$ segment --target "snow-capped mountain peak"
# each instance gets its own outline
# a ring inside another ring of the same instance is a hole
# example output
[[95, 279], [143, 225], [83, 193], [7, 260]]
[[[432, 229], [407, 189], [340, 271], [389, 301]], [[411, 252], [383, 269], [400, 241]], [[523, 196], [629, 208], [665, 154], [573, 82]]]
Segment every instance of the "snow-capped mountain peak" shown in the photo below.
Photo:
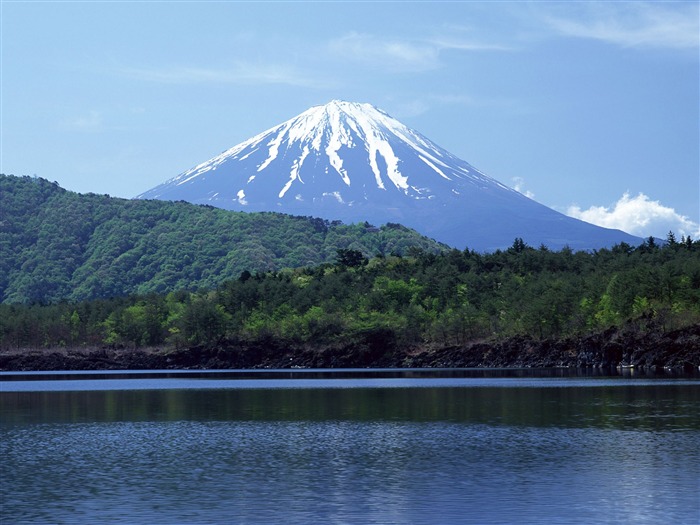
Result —
[[[245, 172], [247, 177], [235, 177], [238, 187], [230, 189], [242, 205], [240, 194], [248, 195], [253, 191], [258, 177], [273, 171], [277, 177], [284, 171], [288, 177], [273, 185], [278, 199], [288, 198], [292, 193], [297, 200], [302, 185], [323, 176], [328, 182], [339, 179], [346, 188], [340, 187], [339, 192], [347, 194], [344, 202], [354, 202], [357, 197], [347, 190], [354, 186], [373, 186], [381, 190], [394, 189], [414, 198], [428, 198], [437, 194], [439, 185], [425, 178], [436, 176], [448, 182], [461, 179], [498, 185], [505, 189], [509, 189], [483, 174], [467, 163], [453, 156], [423, 136], [370, 104], [334, 100], [325, 105], [316, 106], [285, 122], [253, 137], [168, 181], [164, 184], [138, 197], [143, 198], [166, 198], [170, 188], [194, 183], [227, 163], [239, 164], [238, 173]], [[364, 170], [348, 169], [348, 157], [362, 157]], [[326, 164], [321, 174], [315, 170], [309, 181], [310, 165], [318, 167], [319, 163]], [[221, 201], [221, 192], [217, 192], [211, 199]], [[255, 160], [254, 167], [250, 162], [250, 158]]]
[[[563, 245], [559, 233], [553, 238], [545, 231], [559, 221], [564, 223], [574, 220], [538, 204], [481, 172], [371, 104], [333, 100], [327, 104], [313, 107], [296, 116], [245, 141], [142, 194], [138, 198], [181, 200], [246, 211], [277, 211], [301, 215], [310, 215], [356, 222], [400, 222], [454, 246], [488, 249], [510, 245], [515, 237], [526, 237], [522, 216], [548, 217], [548, 225], [532, 226], [533, 231], [541, 231], [538, 241], [553, 246]], [[575, 246], [576, 241], [565, 239], [565, 243]], [[499, 224], [503, 226], [499, 232], [493, 229]]]

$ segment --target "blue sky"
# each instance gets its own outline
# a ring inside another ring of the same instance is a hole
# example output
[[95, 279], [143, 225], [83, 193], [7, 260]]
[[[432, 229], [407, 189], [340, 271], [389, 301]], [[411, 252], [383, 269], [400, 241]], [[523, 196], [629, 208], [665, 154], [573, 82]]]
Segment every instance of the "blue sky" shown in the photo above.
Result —
[[2, 143], [0, 173], [41, 176], [71, 190], [132, 197], [309, 108], [336, 99], [373, 103], [487, 174], [564, 213], [643, 236], [665, 236], [668, 231], [700, 237], [700, 125], [699, 2], [166, 2], [19, 2], [1, 1]]

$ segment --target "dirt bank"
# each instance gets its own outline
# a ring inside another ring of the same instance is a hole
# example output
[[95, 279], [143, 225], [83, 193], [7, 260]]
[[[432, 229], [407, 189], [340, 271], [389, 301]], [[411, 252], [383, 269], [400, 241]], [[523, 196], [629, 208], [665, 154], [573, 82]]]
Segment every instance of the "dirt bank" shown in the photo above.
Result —
[[489, 342], [475, 342], [458, 346], [400, 346], [390, 332], [376, 331], [349, 343], [322, 347], [300, 346], [274, 340], [255, 342], [228, 341], [213, 347], [195, 347], [176, 350], [163, 348], [129, 349], [123, 348], [25, 349], [0, 351], [0, 371], [55, 370], [118, 370], [296, 368], [432, 367], [529, 368], [567, 367], [598, 368], [633, 367], [644, 369], [670, 369], [696, 372], [700, 366], [700, 325], [672, 331], [653, 329], [639, 330], [631, 327], [560, 340], [540, 340], [524, 336]]

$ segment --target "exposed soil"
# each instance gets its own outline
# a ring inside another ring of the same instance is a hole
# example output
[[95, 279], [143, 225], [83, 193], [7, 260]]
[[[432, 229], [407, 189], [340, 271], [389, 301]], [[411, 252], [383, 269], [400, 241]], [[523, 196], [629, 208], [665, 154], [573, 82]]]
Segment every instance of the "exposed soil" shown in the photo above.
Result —
[[475, 342], [457, 346], [417, 346], [407, 347], [397, 344], [391, 332], [374, 332], [348, 344], [315, 347], [294, 345], [274, 340], [253, 343], [229, 341], [210, 347], [194, 347], [176, 350], [164, 348], [129, 349], [116, 347], [86, 348], [13, 349], [0, 351], [0, 371], [92, 370], [219, 369], [286, 368], [372, 368], [380, 367], [419, 368], [550, 368], [557, 367], [600, 368], [633, 367], [643, 369], [670, 369], [696, 372], [700, 366], [700, 324], [671, 331], [663, 331], [657, 327], [641, 330], [632, 326], [579, 337], [559, 340], [542, 340], [521, 336], [493, 342]]

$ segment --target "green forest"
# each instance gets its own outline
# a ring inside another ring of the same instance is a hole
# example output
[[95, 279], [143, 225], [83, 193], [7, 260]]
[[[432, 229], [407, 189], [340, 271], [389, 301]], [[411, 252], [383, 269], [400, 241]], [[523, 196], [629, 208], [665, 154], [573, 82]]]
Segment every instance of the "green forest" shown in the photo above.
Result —
[[274, 213], [246, 213], [176, 202], [119, 199], [103, 195], [73, 193], [41, 178], [0, 175], [0, 302], [25, 304], [79, 301], [136, 294], [165, 293], [180, 290], [212, 289], [244, 271], [261, 272], [315, 265], [335, 261], [337, 248], [357, 250], [368, 256], [379, 254], [406, 254], [409, 248], [418, 248], [435, 254], [446, 247], [396, 223], [377, 227], [366, 223], [350, 225], [309, 217], [297, 217]]
[[367, 340], [392, 345], [458, 345], [473, 341], [527, 335], [536, 338], [557, 338], [585, 334], [616, 326], [631, 325], [642, 331], [652, 323], [666, 331], [700, 323], [700, 242], [684, 237], [677, 241], [671, 233], [664, 244], [651, 238], [636, 248], [625, 244], [591, 252], [555, 251], [531, 247], [516, 238], [509, 249], [488, 254], [455, 250], [432, 252], [415, 246], [404, 255], [380, 254], [370, 258], [355, 248], [337, 248], [331, 262], [271, 271], [245, 271], [214, 287], [78, 301], [61, 301], [51, 304], [0, 304], [0, 311], [0, 348], [95, 347], [135, 348], [142, 347], [180, 348], [250, 342], [316, 348]]

